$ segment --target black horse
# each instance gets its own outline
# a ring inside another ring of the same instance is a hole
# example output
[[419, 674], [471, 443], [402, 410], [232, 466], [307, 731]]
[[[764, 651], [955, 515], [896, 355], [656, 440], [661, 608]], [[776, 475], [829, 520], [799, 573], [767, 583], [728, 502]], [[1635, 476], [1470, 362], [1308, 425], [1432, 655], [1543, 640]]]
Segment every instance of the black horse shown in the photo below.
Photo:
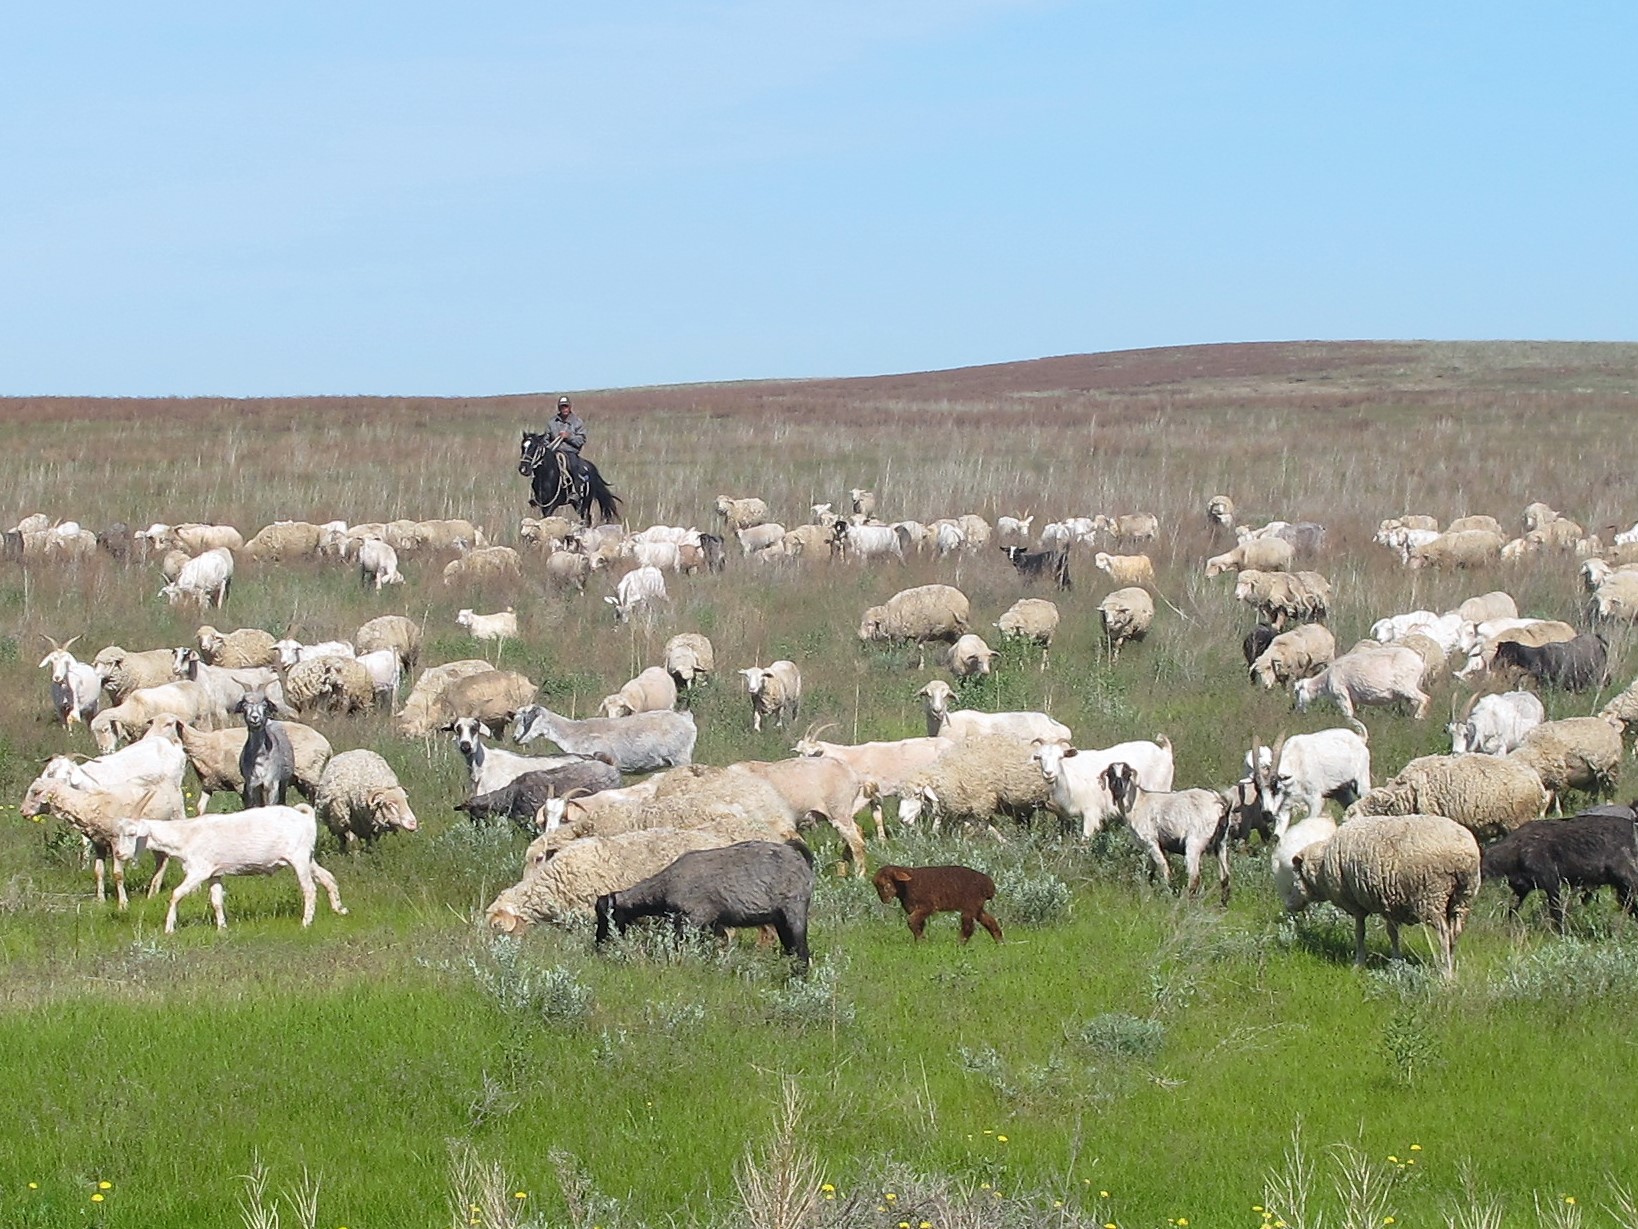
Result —
[[607, 485], [595, 465], [572, 450], [553, 449], [546, 434], [524, 431], [522, 438], [518, 468], [521, 475], [531, 478], [532, 491], [529, 503], [544, 516], [565, 505], [572, 506], [585, 523], [593, 523], [591, 512], [594, 503], [601, 520], [618, 520], [621, 501]]

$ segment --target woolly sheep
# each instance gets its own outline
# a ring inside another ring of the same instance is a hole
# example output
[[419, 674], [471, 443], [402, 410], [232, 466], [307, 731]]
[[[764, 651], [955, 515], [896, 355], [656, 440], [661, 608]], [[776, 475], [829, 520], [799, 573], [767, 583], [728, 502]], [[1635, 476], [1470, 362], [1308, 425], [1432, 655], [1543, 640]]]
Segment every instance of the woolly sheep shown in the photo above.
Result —
[[726, 495], [718, 495], [713, 506], [717, 516], [722, 519], [729, 533], [764, 525], [769, 519], [769, 508], [763, 500], [753, 497], [736, 498]]
[[714, 649], [710, 640], [704, 634], [690, 632], [673, 635], [666, 643], [664, 650], [664, 667], [678, 685], [690, 691], [701, 678], [708, 678], [714, 672]]
[[548, 582], [557, 587], [573, 587], [578, 592], [584, 592], [586, 579], [596, 566], [596, 560], [584, 553], [573, 550], [557, 550], [547, 557], [545, 569]]
[[1224, 495], [1215, 495], [1208, 500], [1206, 508], [1206, 518], [1209, 524], [1226, 528], [1232, 528], [1235, 521], [1235, 504], [1231, 497]]
[[985, 677], [990, 674], [994, 658], [999, 654], [987, 645], [981, 636], [974, 633], [966, 633], [959, 638], [951, 648], [947, 656], [947, 663], [954, 677], [958, 679]]
[[1512, 596], [1503, 591], [1491, 591], [1484, 594], [1466, 599], [1453, 611], [1463, 622], [1481, 623], [1495, 619], [1514, 618], [1518, 616], [1517, 605]]
[[502, 891], [486, 909], [486, 924], [499, 933], [516, 936], [539, 923], [566, 925], [593, 918], [595, 902], [602, 895], [637, 882], [672, 863], [685, 852], [727, 846], [743, 838], [740, 832], [702, 828], [694, 829], [652, 829], [601, 836], [582, 837], [562, 846], [548, 861], [528, 863], [519, 883]]
[[413, 620], [401, 615], [382, 615], [367, 621], [358, 628], [353, 639], [354, 650], [360, 658], [377, 651], [390, 650], [395, 653], [406, 670], [413, 669], [418, 662], [422, 643], [421, 629]]
[[1154, 614], [1154, 603], [1146, 589], [1134, 586], [1116, 590], [1105, 597], [1100, 603], [1098, 609], [1105, 636], [1110, 646], [1112, 658], [1118, 656], [1120, 649], [1129, 641], [1142, 641], [1152, 625]]
[[1238, 545], [1229, 551], [1206, 560], [1205, 573], [1208, 577], [1214, 577], [1226, 571], [1239, 572], [1249, 570], [1271, 572], [1290, 570], [1295, 555], [1291, 544], [1279, 538], [1258, 538]]
[[[127, 909], [128, 899], [124, 884], [124, 865], [133, 858], [121, 855], [116, 847], [119, 822], [125, 818], [139, 817], [162, 821], [179, 820], [187, 814], [181, 790], [171, 780], [158, 785], [133, 785], [81, 790], [65, 781], [39, 777], [31, 784], [18, 810], [21, 817], [32, 818], [47, 811], [63, 819], [89, 843], [94, 857], [94, 874], [98, 902], [106, 900], [104, 861], [111, 862], [118, 909]], [[161, 855], [149, 891], [150, 897], [156, 893], [163, 877], [166, 861]]]
[[1606, 796], [1613, 791], [1619, 772], [1623, 748], [1622, 731], [1600, 717], [1594, 716], [1543, 722], [1530, 729], [1508, 757], [1533, 769], [1552, 798], [1555, 812], [1562, 814], [1563, 795], [1570, 790], [1580, 790], [1596, 796]]
[[905, 824], [915, 824], [924, 810], [931, 809], [935, 832], [946, 818], [959, 822], [988, 826], [998, 814], [1022, 821], [1049, 803], [1050, 792], [1046, 781], [1031, 758], [1031, 744], [1005, 735], [979, 735], [965, 739], [937, 758], [930, 767], [909, 777], [901, 794], [900, 817]]
[[350, 851], [359, 840], [368, 845], [385, 833], [396, 830], [414, 832], [419, 826], [405, 792], [391, 767], [379, 754], [367, 749], [356, 749], [333, 756], [325, 766], [311, 795], [317, 817], [342, 842], [344, 851]]
[[1331, 632], [1320, 624], [1304, 624], [1276, 635], [1265, 650], [1250, 665], [1251, 680], [1267, 690], [1311, 675], [1328, 665], [1335, 656], [1335, 641]]
[[512, 547], [499, 546], [473, 549], [448, 563], [442, 571], [442, 581], [447, 587], [458, 583], [480, 585], [522, 578], [521, 558]]
[[263, 563], [276, 563], [314, 557], [318, 555], [324, 531], [322, 526], [302, 521], [277, 521], [260, 529], [242, 548], [249, 557]]
[[1364, 965], [1366, 918], [1378, 914], [1386, 920], [1393, 957], [1401, 958], [1398, 927], [1419, 922], [1433, 931], [1440, 967], [1447, 977], [1453, 974], [1453, 949], [1480, 883], [1480, 851], [1471, 831], [1441, 815], [1418, 813], [1399, 816], [1355, 819], [1343, 825], [1334, 835], [1293, 855], [1292, 863], [1308, 901], [1329, 901], [1356, 919], [1356, 965]]
[[475, 659], [466, 659], [426, 669], [417, 680], [399, 712], [395, 716], [395, 728], [400, 735], [407, 737], [428, 737], [450, 718], [448, 708], [439, 703], [444, 691], [458, 681], [494, 669], [489, 662]]
[[1042, 647], [1040, 668], [1045, 669], [1050, 646], [1059, 622], [1059, 613], [1055, 604], [1047, 599], [1023, 598], [1014, 603], [995, 624], [1005, 638], [1025, 639]]
[[367, 670], [354, 658], [327, 655], [298, 662], [285, 673], [284, 686], [286, 703], [298, 713], [317, 708], [333, 712], [354, 713], [373, 709], [375, 702], [375, 686]]
[[1295, 572], [1277, 572], [1246, 570], [1237, 574], [1235, 590], [1236, 599], [1254, 607], [1261, 619], [1279, 629], [1290, 623], [1325, 619], [1333, 597], [1331, 583], [1321, 574], [1309, 571]]
[[158, 649], [132, 653], [115, 644], [99, 651], [91, 663], [103, 680], [103, 688], [117, 704], [122, 702], [134, 691], [176, 681], [174, 650]]
[[960, 590], [941, 584], [930, 584], [899, 591], [883, 605], [871, 607], [864, 612], [858, 632], [858, 640], [865, 642], [885, 641], [890, 642], [914, 641], [923, 649], [927, 641], [954, 641], [968, 630], [969, 602]]
[[538, 689], [527, 677], [518, 672], [486, 669], [454, 680], [443, 689], [432, 706], [431, 717], [436, 727], [460, 718], [473, 718], [500, 728], [534, 700]]
[[622, 686], [618, 692], [604, 698], [600, 707], [600, 715], [607, 717], [621, 717], [643, 712], [671, 710], [677, 706], [677, 686], [670, 672], [664, 667], [648, 667]]
[[1347, 817], [1427, 813], [1444, 815], [1486, 840], [1499, 836], [1543, 815], [1550, 799], [1539, 775], [1529, 765], [1511, 758], [1476, 755], [1452, 756], [1434, 755], [1413, 759], [1395, 776], [1368, 792], [1348, 809]]
[[114, 750], [119, 741], [136, 737], [162, 715], [173, 714], [185, 721], [213, 724], [224, 716], [208, 690], [198, 683], [179, 681], [134, 691], [120, 704], [101, 710], [88, 725], [99, 753], [106, 754]]
[[158, 823], [147, 820], [119, 820], [115, 855], [129, 861], [146, 846], [182, 861], [185, 877], [171, 895], [165, 926], [166, 933], [174, 933], [178, 901], [208, 881], [217, 928], [226, 929], [221, 879], [226, 875], [270, 873], [283, 865], [292, 867], [299, 881], [303, 900], [302, 927], [312, 924], [315, 902], [314, 880], [325, 887], [333, 912], [346, 915], [334, 878], [312, 858], [318, 827], [312, 806], [304, 805], [264, 807], [228, 814]]
[[1411, 569], [1432, 568], [1451, 568], [1458, 569], [1491, 566], [1500, 561], [1503, 539], [1499, 533], [1480, 528], [1472, 529], [1448, 530], [1433, 541], [1411, 548], [1407, 563]]
[[207, 665], [231, 669], [274, 667], [278, 659], [274, 647], [275, 641], [271, 633], [259, 628], [241, 628], [225, 633], [210, 625], [201, 625], [196, 632], [196, 641], [200, 655]]
[[[217, 792], [241, 793], [244, 785], [239, 758], [247, 740], [247, 731], [241, 726], [215, 731], [200, 730], [173, 717], [161, 717], [155, 724], [155, 730], [176, 738], [196, 776], [199, 788], [195, 815], [205, 815], [211, 796]], [[320, 732], [302, 723], [285, 721], [281, 723], [295, 758], [291, 782], [306, 798], [312, 799], [322, 772], [332, 754], [331, 744]]]

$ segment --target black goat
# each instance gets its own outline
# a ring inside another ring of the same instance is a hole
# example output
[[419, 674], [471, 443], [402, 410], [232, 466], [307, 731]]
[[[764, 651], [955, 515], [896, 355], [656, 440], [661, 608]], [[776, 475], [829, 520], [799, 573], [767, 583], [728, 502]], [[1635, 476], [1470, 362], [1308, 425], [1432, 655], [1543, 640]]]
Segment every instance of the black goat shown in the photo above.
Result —
[[1615, 887], [1623, 908], [1630, 914], [1638, 914], [1638, 829], [1631, 818], [1606, 814], [1583, 813], [1567, 819], [1530, 821], [1483, 850], [1481, 864], [1482, 878], [1505, 878], [1516, 896], [1510, 910], [1515, 914], [1531, 892], [1538, 889], [1546, 893], [1554, 927], [1562, 932], [1565, 925], [1561, 891], [1564, 884], [1588, 892], [1603, 886]]
[[1268, 647], [1277, 634], [1274, 628], [1268, 623], [1259, 622], [1246, 636], [1242, 642], [1242, 651], [1248, 668]]
[[810, 959], [806, 930], [815, 878], [811, 852], [799, 842], [749, 841], [718, 849], [700, 850], [682, 855], [663, 870], [625, 889], [602, 895], [596, 900], [596, 944], [605, 944], [615, 929], [623, 934], [631, 921], [660, 916], [672, 918], [679, 941], [685, 927], [707, 930], [722, 938], [728, 928], [773, 925], [785, 953], [795, 958], [797, 972], [806, 973]]
[[1603, 635], [1583, 633], [1568, 641], [1532, 646], [1513, 641], [1504, 641], [1497, 645], [1491, 667], [1496, 672], [1517, 671], [1567, 691], [1578, 692], [1604, 685], [1608, 678], [1607, 646]]
[[1069, 571], [1067, 549], [1031, 552], [1021, 547], [1002, 547], [1009, 560], [1021, 575], [1028, 580], [1041, 579], [1049, 575], [1054, 579], [1057, 589], [1065, 591], [1072, 589]]

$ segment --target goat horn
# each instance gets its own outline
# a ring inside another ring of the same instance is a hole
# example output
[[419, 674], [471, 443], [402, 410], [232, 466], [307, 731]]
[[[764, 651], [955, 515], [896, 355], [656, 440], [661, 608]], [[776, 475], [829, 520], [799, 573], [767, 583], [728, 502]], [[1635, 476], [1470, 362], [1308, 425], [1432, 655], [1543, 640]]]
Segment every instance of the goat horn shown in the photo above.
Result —
[[1457, 720], [1466, 720], [1474, 709], [1480, 697], [1479, 691], [1475, 690], [1469, 697], [1460, 714]]

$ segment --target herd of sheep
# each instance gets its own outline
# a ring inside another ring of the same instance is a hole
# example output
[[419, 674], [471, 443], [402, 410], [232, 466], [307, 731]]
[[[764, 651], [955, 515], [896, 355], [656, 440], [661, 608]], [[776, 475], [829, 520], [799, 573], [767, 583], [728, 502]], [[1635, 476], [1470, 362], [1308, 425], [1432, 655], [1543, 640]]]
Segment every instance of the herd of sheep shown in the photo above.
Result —
[[[1252, 684], [1288, 690], [1297, 709], [1333, 704], [1346, 724], [1249, 748], [1242, 778], [1222, 788], [1175, 788], [1173, 743], [1164, 735], [1103, 748], [1077, 747], [1072, 730], [1046, 712], [988, 712], [958, 706], [957, 687], [939, 677], [920, 688], [926, 735], [857, 745], [824, 741], [810, 728], [787, 760], [696, 765], [692, 692], [717, 674], [714, 646], [698, 631], [672, 635], [661, 658], [605, 697], [597, 717], [573, 720], [542, 705], [531, 679], [476, 658], [422, 666], [422, 627], [398, 614], [369, 619], [350, 639], [304, 644], [253, 628], [199, 626], [192, 645], [137, 650], [107, 645], [84, 663], [57, 640], [42, 662], [57, 720], [90, 727], [98, 758], [54, 757], [26, 791], [24, 815], [57, 814], [86, 839], [102, 900], [107, 861], [123, 908], [125, 867], [148, 849], [156, 855], [153, 896], [171, 859], [183, 867], [165, 922], [173, 930], [179, 900], [207, 883], [217, 924], [224, 927], [222, 877], [292, 867], [303, 891], [303, 925], [312, 920], [316, 883], [344, 914], [336, 881], [313, 857], [321, 823], [345, 848], [418, 827], [408, 796], [384, 757], [365, 748], [340, 751], [300, 716], [395, 706], [394, 730], [406, 739], [450, 735], [467, 768], [469, 794], [458, 806], [477, 823], [504, 817], [533, 835], [520, 880], [487, 908], [489, 926], [513, 935], [535, 924], [595, 919], [599, 941], [645, 915], [709, 929], [766, 924], [804, 966], [813, 862], [798, 834], [814, 821], [834, 827], [856, 874], [868, 874], [863, 812], [884, 840], [888, 800], [903, 824], [991, 826], [1047, 810], [1088, 837], [1117, 822], [1143, 847], [1155, 878], [1170, 881], [1169, 856], [1182, 856], [1191, 895], [1209, 858], [1228, 899], [1231, 845], [1261, 836], [1285, 907], [1329, 900], [1355, 918], [1362, 961], [1367, 916], [1384, 917], [1397, 955], [1399, 925], [1427, 925], [1445, 971], [1482, 876], [1507, 880], [1518, 902], [1539, 888], [1562, 925], [1562, 887], [1613, 886], [1631, 911], [1638, 882], [1632, 809], [1606, 805], [1560, 820], [1571, 795], [1607, 799], [1619, 773], [1628, 722], [1638, 721], [1638, 683], [1593, 715], [1549, 722], [1535, 688], [1582, 692], [1608, 682], [1607, 646], [1600, 632], [1522, 615], [1507, 592], [1485, 592], [1448, 611], [1383, 612], [1367, 639], [1341, 652], [1326, 622], [1334, 593], [1324, 573], [1326, 529], [1308, 522], [1237, 526], [1232, 500], [1215, 496], [1205, 516], [1234, 546], [1198, 560], [1205, 578], [1233, 573], [1235, 597], [1257, 621], [1241, 647]], [[811, 557], [868, 563], [1003, 550], [1022, 580], [1071, 590], [1071, 550], [1089, 543], [1095, 567], [1119, 585], [1095, 608], [1112, 658], [1152, 629], [1159, 594], [1148, 554], [1160, 528], [1152, 515], [1074, 517], [1048, 524], [1032, 539], [1032, 518], [880, 522], [873, 492], [852, 490], [849, 516], [815, 504], [810, 523], [786, 530], [759, 498], [718, 497], [719, 534], [672, 526], [584, 528], [557, 517], [522, 521], [518, 548], [489, 545], [481, 528], [460, 520], [369, 524], [276, 522], [247, 540], [231, 526], [161, 525], [96, 533], [33, 515], [5, 534], [6, 554], [27, 564], [103, 550], [160, 566], [167, 600], [225, 610], [238, 556], [271, 565], [327, 556], [355, 563], [365, 587], [404, 583], [410, 560], [452, 553], [439, 576], [450, 587], [533, 572], [578, 592], [593, 572], [629, 565], [606, 600], [621, 621], [666, 601], [666, 574], [721, 571], [732, 539], [751, 568]], [[1384, 520], [1375, 539], [1410, 568], [1482, 569], [1544, 551], [1580, 558], [1588, 625], [1638, 618], [1638, 527], [1606, 546], [1544, 504], [1530, 504], [1512, 541], [1491, 516], [1464, 517], [1441, 530], [1428, 516]], [[990, 673], [996, 659], [959, 587], [925, 583], [862, 611], [856, 639], [936, 653], [957, 684]], [[1430, 681], [1449, 671], [1476, 689], [1450, 726], [1451, 754], [1419, 757], [1381, 780], [1359, 710], [1402, 703], [1414, 721], [1427, 717]], [[963, 940], [981, 923], [999, 941], [989, 878], [964, 868], [887, 866], [873, 880], [883, 899], [903, 902], [916, 937], [930, 912], [960, 912]], [[741, 668], [751, 729], [794, 726], [802, 704], [802, 663], [780, 660]], [[1025, 596], [985, 627], [1040, 649], [1042, 671], [1061, 616], [1054, 600]], [[456, 624], [482, 644], [518, 638], [516, 611], [460, 611]], [[212, 794], [238, 792], [244, 811], [206, 814]], [[198, 813], [187, 817], [181, 787], [190, 768], [198, 782]], [[516, 744], [549, 743], [555, 754], [520, 754], [498, 744], [505, 733]]]

